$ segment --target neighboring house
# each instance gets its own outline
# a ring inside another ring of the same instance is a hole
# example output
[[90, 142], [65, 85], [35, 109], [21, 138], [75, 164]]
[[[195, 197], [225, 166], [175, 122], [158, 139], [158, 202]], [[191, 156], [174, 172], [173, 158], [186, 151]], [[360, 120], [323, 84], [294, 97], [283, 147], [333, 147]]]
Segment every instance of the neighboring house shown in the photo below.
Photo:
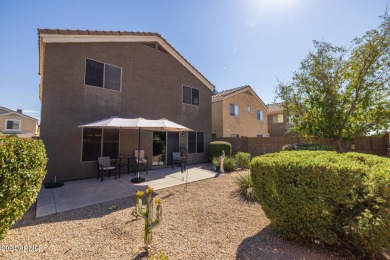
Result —
[[0, 107], [0, 132], [3, 134], [12, 134], [17, 135], [21, 137], [30, 137], [38, 135], [38, 121], [37, 119], [24, 114], [23, 114], [21, 109], [17, 109], [17, 111], [12, 110], [4, 107]]
[[125, 118], [137, 118], [156, 119], [165, 118], [194, 130], [194, 132], [174, 133], [141, 131], [141, 147], [148, 157], [148, 166], [170, 164], [172, 152], [179, 151], [180, 147], [186, 146], [188, 151], [188, 163], [199, 163], [207, 160], [207, 150], [211, 137], [211, 96], [214, 86], [162, 37], [156, 33], [121, 32], [115, 31], [94, 31], [38, 29], [39, 49], [40, 98], [42, 104], [40, 133], [46, 147], [49, 160], [47, 167], [48, 171], [45, 181], [53, 181], [55, 176], [60, 181], [96, 177], [97, 171], [97, 156], [133, 155], [138, 143], [138, 130], [112, 129], [108, 130], [80, 128], [78, 126], [114, 116]]
[[267, 107], [250, 86], [244, 86], [220, 92], [212, 96], [212, 132], [214, 137], [239, 137], [243, 136], [248, 137], [255, 137], [268, 136], [267, 117]]
[[284, 114], [283, 112], [283, 108], [282, 103], [275, 103], [273, 104], [269, 104], [268, 107], [268, 129], [270, 137], [274, 137], [281, 136], [289, 135], [288, 131], [291, 126], [291, 124]]

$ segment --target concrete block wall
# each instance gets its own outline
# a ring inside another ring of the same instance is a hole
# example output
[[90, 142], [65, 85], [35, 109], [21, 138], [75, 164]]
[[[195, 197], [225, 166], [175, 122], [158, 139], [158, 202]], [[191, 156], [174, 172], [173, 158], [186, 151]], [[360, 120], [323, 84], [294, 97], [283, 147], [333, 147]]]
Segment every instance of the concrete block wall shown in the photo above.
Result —
[[[252, 157], [269, 153], [280, 152], [285, 144], [304, 143], [322, 144], [330, 146], [333, 150], [337, 151], [337, 142], [330, 139], [324, 138], [312, 138], [311, 140], [299, 137], [291, 137], [287, 136], [285, 137], [238, 137], [240, 138], [228, 137], [223, 138], [219, 137], [213, 138], [213, 141], [225, 141], [232, 144], [232, 150], [233, 154], [240, 152], [246, 152], [250, 153]], [[350, 145], [350, 151], [389, 157], [387, 144], [389, 136], [378, 137], [372, 136], [360, 137], [353, 140], [350, 144], [354, 144], [355, 150]]]

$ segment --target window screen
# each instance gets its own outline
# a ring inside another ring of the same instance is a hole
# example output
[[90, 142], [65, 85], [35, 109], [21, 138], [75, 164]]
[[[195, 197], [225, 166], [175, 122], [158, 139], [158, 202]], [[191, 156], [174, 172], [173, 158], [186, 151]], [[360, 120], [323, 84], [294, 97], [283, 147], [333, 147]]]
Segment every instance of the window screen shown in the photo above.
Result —
[[104, 63], [97, 62], [92, 60], [86, 59], [86, 63], [85, 80], [85, 85], [89, 85], [99, 87], [103, 87], [104, 69]]
[[183, 103], [190, 104], [191, 104], [191, 88], [189, 87], [183, 86]]
[[197, 132], [197, 153], [201, 153], [204, 152], [204, 132]]
[[108, 89], [110, 89], [120, 91], [121, 83], [121, 68], [106, 64], [105, 65], [105, 80], [104, 87]]
[[196, 151], [196, 132], [188, 132], [188, 153], [195, 153]]
[[192, 104], [195, 105], [199, 105], [199, 90], [194, 88], [192, 88]]

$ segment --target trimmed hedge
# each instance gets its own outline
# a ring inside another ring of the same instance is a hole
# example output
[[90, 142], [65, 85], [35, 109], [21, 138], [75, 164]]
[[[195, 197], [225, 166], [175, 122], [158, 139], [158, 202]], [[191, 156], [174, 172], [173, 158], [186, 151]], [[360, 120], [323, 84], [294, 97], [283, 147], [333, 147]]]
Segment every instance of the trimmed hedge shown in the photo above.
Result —
[[321, 144], [312, 144], [298, 143], [296, 144], [289, 144], [285, 145], [282, 147], [282, 151], [303, 150], [320, 151], [329, 151], [333, 150], [329, 146]]
[[230, 143], [222, 141], [213, 141], [215, 142], [210, 142], [208, 152], [210, 160], [211, 159], [215, 157], [219, 157], [222, 153], [222, 149], [223, 150], [225, 151], [225, 155], [226, 157], [231, 156], [232, 150], [232, 146]]
[[316, 239], [329, 244], [334, 244], [341, 240], [354, 247], [364, 255], [371, 256], [390, 246], [390, 159], [367, 154], [353, 153], [338, 154], [334, 152], [316, 151], [287, 151], [257, 157], [252, 160], [251, 167], [251, 175], [257, 198], [267, 216], [271, 221], [271, 225], [278, 233], [286, 238], [299, 240]]
[[20, 219], [31, 205], [35, 202], [43, 180], [46, 173], [46, 169], [47, 158], [45, 149], [42, 141], [33, 139], [24, 139], [16, 137], [4, 136], [0, 136], [0, 239], [4, 238], [7, 232], [16, 221]]

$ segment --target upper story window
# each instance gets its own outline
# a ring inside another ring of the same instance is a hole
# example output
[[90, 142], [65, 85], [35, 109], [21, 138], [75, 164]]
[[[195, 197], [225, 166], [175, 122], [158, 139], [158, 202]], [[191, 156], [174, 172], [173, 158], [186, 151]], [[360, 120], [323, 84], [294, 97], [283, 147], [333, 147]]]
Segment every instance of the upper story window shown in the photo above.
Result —
[[21, 120], [13, 119], [7, 119], [5, 122], [5, 129], [8, 130], [21, 130]]
[[234, 104], [230, 104], [230, 115], [233, 116], [239, 116], [239, 106]]
[[252, 107], [248, 106], [248, 112], [251, 112], [251, 108]]
[[104, 63], [95, 61], [94, 60], [86, 59], [85, 80], [85, 85], [99, 87], [119, 91], [121, 90], [121, 78], [122, 68]]
[[199, 106], [199, 90], [197, 89], [185, 86], [183, 86], [183, 103], [188, 104], [196, 105]]
[[283, 114], [276, 114], [278, 115], [273, 115], [272, 118], [272, 123], [283, 123], [284, 119], [283, 121]]
[[263, 121], [263, 111], [259, 110], [257, 110], [257, 120], [262, 121]]

